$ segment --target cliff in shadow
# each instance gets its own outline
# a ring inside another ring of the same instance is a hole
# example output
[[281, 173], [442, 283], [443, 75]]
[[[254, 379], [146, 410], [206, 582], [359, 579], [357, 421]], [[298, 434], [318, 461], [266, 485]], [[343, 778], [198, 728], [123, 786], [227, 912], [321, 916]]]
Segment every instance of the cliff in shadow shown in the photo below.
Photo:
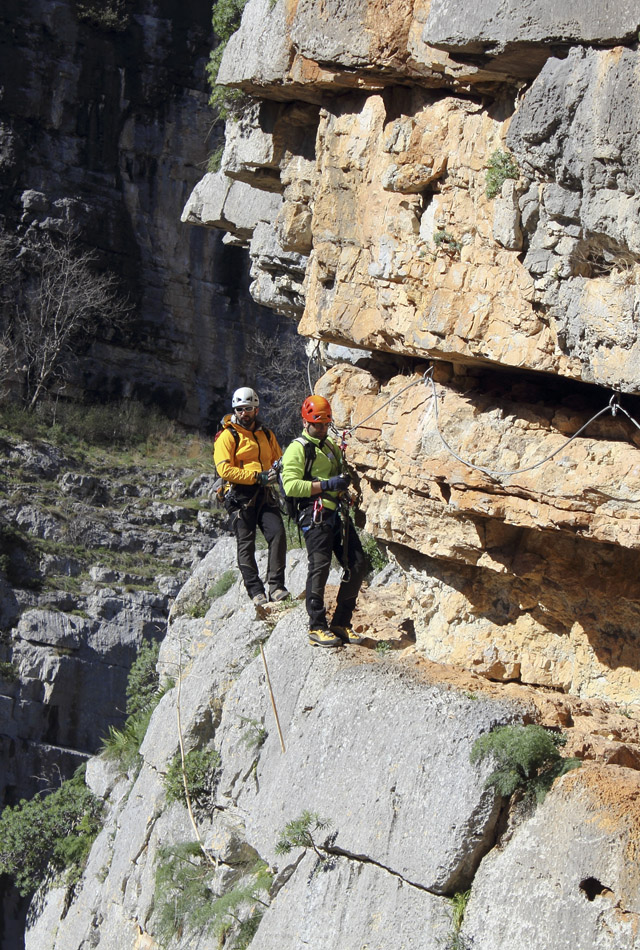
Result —
[[23, 246], [38, 241], [40, 235], [73, 228], [83, 249], [97, 252], [99, 268], [114, 271], [135, 307], [128, 324], [121, 332], [104, 334], [76, 364], [65, 394], [103, 399], [133, 398], [157, 405], [189, 425], [215, 427], [239, 374], [260, 372], [258, 365], [246, 366], [246, 340], [259, 326], [264, 332], [286, 334], [289, 326], [271, 311], [254, 303], [249, 294], [249, 263], [245, 250], [224, 243], [222, 234], [186, 228], [179, 221], [182, 207], [223, 135], [208, 101], [205, 67], [213, 42], [210, 0], [198, 0], [187, 7], [172, 0], [126, 0], [122, 2], [7, 0], [0, 15], [0, 225]]

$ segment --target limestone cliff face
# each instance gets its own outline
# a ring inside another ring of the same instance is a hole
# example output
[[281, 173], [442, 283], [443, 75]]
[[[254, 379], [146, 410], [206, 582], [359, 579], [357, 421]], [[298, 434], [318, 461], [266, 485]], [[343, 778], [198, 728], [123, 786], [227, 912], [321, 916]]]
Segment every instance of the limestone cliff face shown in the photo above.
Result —
[[[567, 4], [485, 2], [476, 5], [430, 0], [402, 3], [249, 0], [240, 28], [227, 47], [218, 79], [251, 95], [257, 103], [228, 130], [222, 172], [199, 182], [183, 214], [187, 220], [227, 230], [250, 249], [256, 293], [266, 286], [283, 311], [298, 316], [300, 334], [322, 341], [363, 348], [377, 358], [378, 371], [338, 363], [316, 385], [331, 399], [338, 425], [352, 431], [348, 454], [358, 470], [365, 527], [391, 549], [412, 580], [409, 595], [419, 650], [432, 659], [454, 662], [500, 680], [515, 680], [636, 704], [638, 692], [640, 438], [638, 161], [638, 13], [633, 4], [617, 1], [576, 20]], [[487, 168], [510, 157], [514, 163], [492, 198], [487, 191]]]
[[118, 274], [135, 305], [135, 319], [120, 338], [99, 342], [74, 383], [101, 398], [130, 396], [155, 402], [192, 425], [216, 424], [245, 364], [245, 338], [256, 324], [272, 330], [278, 318], [253, 302], [248, 293], [248, 262], [245, 250], [224, 244], [222, 234], [187, 228], [179, 223], [181, 210], [221, 135], [209, 106], [204, 67], [213, 43], [210, 0], [181, 4], [171, 0], [127, 0], [123, 3], [77, 3], [73, 0], [7, 0], [0, 15], [0, 222], [23, 242], [28, 234], [72, 223], [86, 246], [99, 251], [100, 263]]
[[[105, 802], [104, 825], [73, 894], [60, 885], [34, 901], [25, 950], [219, 950], [220, 946], [261, 950], [428, 950], [460, 946], [474, 950], [516, 950], [525, 934], [530, 950], [570, 949], [630, 950], [638, 947], [639, 725], [604, 702], [590, 702], [516, 684], [501, 684], [426, 661], [398, 630], [406, 581], [399, 569], [386, 567], [361, 594], [360, 621], [367, 636], [362, 646], [326, 651], [307, 646], [305, 606], [289, 601], [257, 616], [238, 580], [200, 619], [191, 618], [190, 606], [227, 571], [235, 555], [233, 539], [220, 539], [176, 597], [160, 656], [161, 675], [177, 682], [156, 708], [140, 752], [140, 768], [125, 775], [102, 757], [87, 765], [87, 783]], [[497, 725], [535, 721], [564, 730], [568, 751], [585, 759], [583, 766], [557, 781], [535, 814], [512, 810], [485, 784], [491, 765], [473, 765], [468, 757], [475, 738]], [[192, 825], [184, 802], [168, 799], [167, 773], [176, 759], [181, 738], [187, 753], [215, 756], [215, 776], [194, 804]], [[314, 845], [280, 854], [276, 845], [288, 822], [299, 820], [306, 810], [324, 826], [313, 830]], [[288, 554], [287, 586], [296, 597], [305, 589], [306, 565], [303, 551]], [[269, 866], [271, 885], [250, 896], [259, 858]], [[452, 919], [452, 899], [469, 889], [471, 893], [461, 928]], [[279, 723], [275, 719], [258, 645], [262, 644]], [[180, 860], [180, 847], [196, 841], [196, 828], [208, 858], [197, 847]], [[335, 597], [339, 570], [330, 576], [328, 597]], [[373, 649], [384, 636], [387, 650]]]

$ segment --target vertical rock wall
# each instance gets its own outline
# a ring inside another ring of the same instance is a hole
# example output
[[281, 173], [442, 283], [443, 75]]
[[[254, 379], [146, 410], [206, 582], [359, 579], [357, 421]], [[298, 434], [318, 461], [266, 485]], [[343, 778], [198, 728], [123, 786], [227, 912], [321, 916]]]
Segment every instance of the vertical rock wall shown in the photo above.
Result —
[[[221, 175], [200, 182], [184, 213], [193, 221], [239, 233], [234, 216], [206, 212], [241, 181], [262, 201], [279, 168], [282, 200], [244, 242], [253, 249], [255, 285], [260, 286], [263, 260], [254, 249], [270, 240], [269, 281], [290, 280], [274, 249], [299, 255], [299, 333], [322, 341], [363, 348], [376, 360], [366, 368], [338, 364], [317, 385], [331, 399], [337, 423], [351, 431], [349, 452], [360, 476], [362, 523], [391, 549], [412, 578], [411, 601], [419, 647], [431, 658], [459, 663], [495, 678], [528, 682], [637, 705], [640, 671], [638, 662], [640, 450], [640, 377], [638, 373], [638, 208], [640, 185], [634, 144], [640, 131], [637, 87], [639, 15], [632, 5], [618, 1], [577, 21], [568, 5], [528, 4], [526, 18], [517, 3], [450, 4], [434, 0], [409, 4], [249, 1], [241, 27], [228, 44], [219, 79], [258, 98], [243, 127], [229, 131]], [[306, 115], [306, 140], [316, 144], [302, 162], [289, 117]]]

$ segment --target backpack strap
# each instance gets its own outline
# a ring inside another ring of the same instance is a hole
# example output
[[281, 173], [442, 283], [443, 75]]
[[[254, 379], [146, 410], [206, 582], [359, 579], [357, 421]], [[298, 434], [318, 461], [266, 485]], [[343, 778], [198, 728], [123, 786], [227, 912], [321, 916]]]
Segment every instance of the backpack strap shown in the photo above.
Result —
[[305, 459], [305, 463], [303, 473], [303, 480], [310, 480], [311, 471], [316, 455], [316, 446], [311, 442], [303, 437], [298, 437], [297, 441], [303, 444]]
[[235, 452], [239, 445], [240, 438], [239, 434], [236, 429], [232, 424], [229, 424], [225, 427], [230, 430], [233, 436], [235, 444], [234, 455], [234, 463], [235, 461]]

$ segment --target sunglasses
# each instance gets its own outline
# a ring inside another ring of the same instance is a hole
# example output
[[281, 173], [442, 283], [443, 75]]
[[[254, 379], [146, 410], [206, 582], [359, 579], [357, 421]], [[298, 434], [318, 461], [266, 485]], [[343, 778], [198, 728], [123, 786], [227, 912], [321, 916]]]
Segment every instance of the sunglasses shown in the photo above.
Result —
[[249, 413], [256, 411], [256, 407], [236, 407], [235, 412], [240, 414]]

